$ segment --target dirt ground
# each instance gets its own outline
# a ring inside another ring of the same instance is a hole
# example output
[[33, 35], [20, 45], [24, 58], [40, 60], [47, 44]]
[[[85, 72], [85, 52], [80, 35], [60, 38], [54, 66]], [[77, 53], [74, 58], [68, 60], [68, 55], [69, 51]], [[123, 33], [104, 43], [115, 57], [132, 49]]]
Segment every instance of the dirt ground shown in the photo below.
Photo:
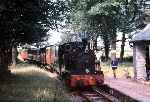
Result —
[[0, 102], [70, 102], [66, 94], [65, 88], [57, 78], [57, 75], [55, 74], [49, 73], [37, 67], [32, 65], [33, 66], [19, 66], [14, 69], [11, 69], [12, 75], [10, 79], [2, 82], [0, 82]]
[[[116, 77], [119, 78], [124, 78], [122, 79], [129, 77], [129, 78], [133, 78], [134, 76], [134, 69], [132, 63], [121, 63], [123, 64], [119, 64], [117, 69], [116, 70]], [[101, 67], [103, 72], [104, 72], [104, 76], [107, 77], [112, 78], [113, 76], [113, 71], [111, 67], [110, 63], [101, 63]]]

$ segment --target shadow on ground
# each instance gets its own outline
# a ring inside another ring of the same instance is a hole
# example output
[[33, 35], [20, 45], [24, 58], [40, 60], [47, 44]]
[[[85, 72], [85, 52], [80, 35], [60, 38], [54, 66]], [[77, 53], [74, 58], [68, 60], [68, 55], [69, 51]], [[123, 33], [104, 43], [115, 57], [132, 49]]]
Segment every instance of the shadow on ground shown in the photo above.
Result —
[[[25, 68], [21, 68], [13, 69], [12, 74], [12, 76], [6, 80], [0, 82], [0, 102], [68, 102], [68, 100], [66, 96], [65, 95], [64, 87], [61, 85], [60, 81], [55, 78], [52, 78], [48, 76], [46, 72], [45, 74], [44, 71], [34, 66], [30, 67], [29, 66]], [[18, 71], [15, 71], [16, 70]]]

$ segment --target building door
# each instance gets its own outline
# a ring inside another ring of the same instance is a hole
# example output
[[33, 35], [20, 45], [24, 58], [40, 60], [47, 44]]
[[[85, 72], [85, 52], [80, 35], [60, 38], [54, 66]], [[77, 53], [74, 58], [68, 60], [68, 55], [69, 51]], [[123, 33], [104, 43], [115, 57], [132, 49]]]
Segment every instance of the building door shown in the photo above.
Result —
[[146, 56], [145, 60], [146, 64], [150, 63], [150, 48], [148, 44], [146, 47]]

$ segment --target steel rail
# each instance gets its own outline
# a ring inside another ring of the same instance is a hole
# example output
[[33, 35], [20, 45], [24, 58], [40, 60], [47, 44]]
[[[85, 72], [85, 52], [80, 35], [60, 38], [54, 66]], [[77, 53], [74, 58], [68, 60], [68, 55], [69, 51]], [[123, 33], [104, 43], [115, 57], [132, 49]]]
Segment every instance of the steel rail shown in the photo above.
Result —
[[81, 97], [86, 101], [83, 102], [122, 102], [118, 100], [118, 99], [111, 95], [106, 93], [107, 92], [105, 92], [101, 90], [97, 87], [95, 88], [93, 88], [89, 90], [89, 89], [85, 91], [81, 90], [77, 92], [77, 95]]
[[94, 91], [98, 93], [98, 94], [102, 96], [111, 102], [122, 102], [120, 101], [116, 98], [113, 96], [102, 91], [98, 89], [93, 89]]

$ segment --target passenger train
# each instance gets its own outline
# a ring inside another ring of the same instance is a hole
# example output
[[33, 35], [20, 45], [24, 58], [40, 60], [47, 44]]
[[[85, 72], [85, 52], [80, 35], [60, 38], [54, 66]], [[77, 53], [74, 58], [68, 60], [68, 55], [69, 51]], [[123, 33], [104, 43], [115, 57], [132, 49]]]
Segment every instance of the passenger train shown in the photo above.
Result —
[[[104, 82], [104, 75], [102, 71], [101, 72], [99, 63], [96, 62], [96, 57], [93, 49], [90, 48], [89, 43], [86, 43], [88, 42], [84, 40], [81, 42], [76, 42], [78, 41], [66, 43], [58, 46], [58, 50], [56, 47], [57, 46], [50, 46], [38, 49], [29, 49], [23, 52], [21, 52], [22, 57], [26, 60], [40, 64], [40, 66], [44, 66], [48, 67], [49, 70], [55, 69], [65, 81], [69, 87], [76, 87], [89, 86], [102, 85]], [[59, 68], [53, 68], [53, 66], [56, 62], [59, 64]], [[56, 70], [57, 69], [59, 70]]]

